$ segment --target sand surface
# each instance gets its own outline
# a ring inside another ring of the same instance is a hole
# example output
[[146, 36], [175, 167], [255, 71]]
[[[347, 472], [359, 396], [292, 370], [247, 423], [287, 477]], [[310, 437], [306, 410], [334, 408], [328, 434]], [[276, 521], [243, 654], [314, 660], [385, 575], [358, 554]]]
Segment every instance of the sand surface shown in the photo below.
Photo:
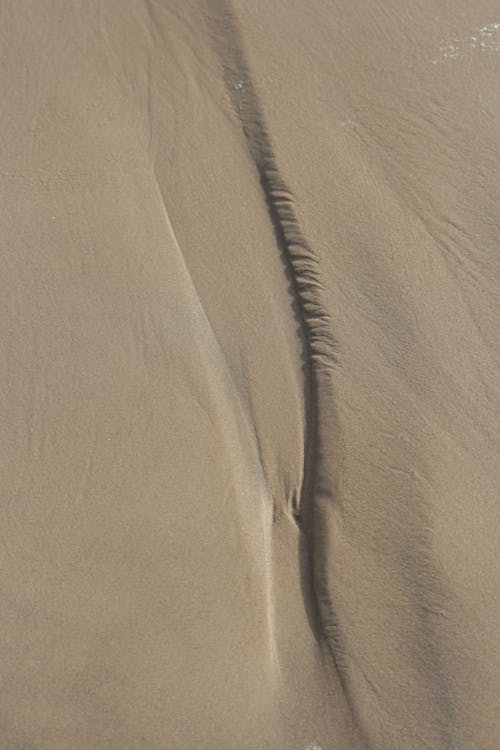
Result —
[[0, 5], [1, 143], [0, 446], [2, 515], [0, 545], [0, 750], [497, 750], [500, 745], [498, 506], [500, 151], [500, 8], [497, 1], [227, 0], [5, 0]]

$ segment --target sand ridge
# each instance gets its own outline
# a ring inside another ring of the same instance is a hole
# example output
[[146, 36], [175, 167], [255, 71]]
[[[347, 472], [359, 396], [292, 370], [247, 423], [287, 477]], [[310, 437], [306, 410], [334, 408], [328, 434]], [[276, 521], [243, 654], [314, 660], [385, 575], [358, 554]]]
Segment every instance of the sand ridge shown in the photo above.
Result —
[[0, 552], [1, 621], [0, 747], [45, 750], [173, 750], [185, 748], [260, 750], [496, 749], [498, 696], [497, 475], [498, 411], [498, 185], [497, 8], [491, 1], [411, 4], [331, 1], [107, 0], [85, 3], [56, 0], [7, 0], [0, 8], [3, 161], [0, 169], [2, 256], [0, 382], [2, 525]]

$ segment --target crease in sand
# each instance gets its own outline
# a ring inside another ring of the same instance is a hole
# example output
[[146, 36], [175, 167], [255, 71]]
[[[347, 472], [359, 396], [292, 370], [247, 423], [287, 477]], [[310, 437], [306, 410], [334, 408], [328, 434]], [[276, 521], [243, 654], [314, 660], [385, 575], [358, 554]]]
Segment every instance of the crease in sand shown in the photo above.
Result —
[[292, 515], [308, 543], [312, 572], [312, 587], [315, 596], [313, 617], [318, 621], [321, 640], [325, 642], [351, 713], [359, 726], [343, 657], [347, 653], [338, 627], [333, 594], [334, 588], [329, 571], [329, 540], [327, 515], [337, 506], [336, 474], [338, 427], [333, 379], [333, 373], [339, 364], [338, 347], [332, 332], [331, 318], [323, 302], [323, 286], [318, 258], [300, 227], [293, 196], [280, 172], [258, 97], [253, 86], [236, 19], [227, 0], [212, 0], [216, 23], [215, 38], [231, 103], [240, 123], [249, 153], [257, 171], [278, 246], [290, 277], [304, 344], [303, 354], [305, 377], [305, 421], [303, 478], [298, 500], [298, 506], [292, 509]]

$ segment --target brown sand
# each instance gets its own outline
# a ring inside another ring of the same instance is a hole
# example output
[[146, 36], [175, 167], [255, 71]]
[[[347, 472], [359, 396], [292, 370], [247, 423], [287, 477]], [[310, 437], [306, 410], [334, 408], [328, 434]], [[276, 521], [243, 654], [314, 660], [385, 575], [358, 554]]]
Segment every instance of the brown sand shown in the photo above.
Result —
[[500, 10], [496, 2], [369, 2], [361, 0], [4, 0], [0, 5], [2, 100], [1, 489], [0, 750], [359, 750], [498, 750], [499, 733], [498, 510], [495, 493], [498, 427], [498, 326], [500, 139]]

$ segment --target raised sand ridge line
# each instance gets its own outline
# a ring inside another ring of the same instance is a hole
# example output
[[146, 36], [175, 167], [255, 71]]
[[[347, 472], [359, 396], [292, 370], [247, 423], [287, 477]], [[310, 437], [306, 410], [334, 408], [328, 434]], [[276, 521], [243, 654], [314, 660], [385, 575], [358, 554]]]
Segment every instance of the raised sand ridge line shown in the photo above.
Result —
[[354, 714], [341, 656], [343, 650], [332, 596], [333, 586], [328, 571], [328, 553], [329, 541], [325, 515], [336, 501], [336, 463], [338, 428], [334, 392], [333, 373], [338, 363], [338, 348], [332, 332], [331, 318], [323, 301], [324, 289], [318, 257], [301, 229], [292, 193], [281, 175], [260, 102], [252, 81], [236, 19], [226, 0], [214, 0], [216, 26], [215, 33], [217, 49], [224, 72], [226, 87], [234, 110], [239, 120], [250, 156], [256, 168], [294, 299], [294, 306], [302, 334], [305, 388], [305, 404], [306, 426], [304, 437], [304, 461], [302, 486], [292, 513], [307, 539], [315, 599], [315, 618], [318, 622], [320, 636], [325, 642], [337, 671], [347, 703]]

